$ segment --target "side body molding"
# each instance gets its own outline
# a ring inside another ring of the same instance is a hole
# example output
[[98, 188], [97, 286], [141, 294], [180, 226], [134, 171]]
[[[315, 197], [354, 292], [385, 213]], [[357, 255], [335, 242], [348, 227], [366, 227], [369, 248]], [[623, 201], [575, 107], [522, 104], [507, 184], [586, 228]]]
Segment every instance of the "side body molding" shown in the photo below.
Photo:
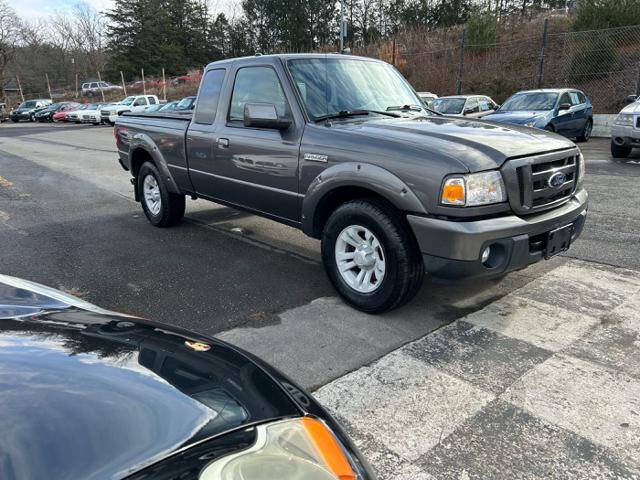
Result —
[[343, 187], [361, 187], [375, 192], [390, 202], [401, 211], [422, 214], [428, 214], [418, 198], [408, 186], [396, 176], [387, 170], [375, 165], [356, 162], [347, 162], [333, 165], [322, 172], [310, 184], [302, 203], [301, 214], [303, 233], [314, 237], [314, 224], [316, 211], [323, 198], [335, 189]]
[[130, 138], [129, 151], [129, 164], [133, 171], [133, 155], [137, 149], [142, 149], [148, 153], [153, 159], [156, 166], [167, 183], [168, 188], [172, 193], [185, 194], [177, 185], [170, 171], [167, 163], [160, 150], [150, 136], [144, 133], [136, 133]]

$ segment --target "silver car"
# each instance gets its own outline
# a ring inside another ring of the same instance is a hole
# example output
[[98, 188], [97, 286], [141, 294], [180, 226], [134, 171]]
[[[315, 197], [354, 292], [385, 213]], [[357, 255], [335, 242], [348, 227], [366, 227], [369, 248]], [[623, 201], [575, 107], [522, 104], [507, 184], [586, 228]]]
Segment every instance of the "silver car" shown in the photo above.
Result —
[[493, 113], [498, 109], [499, 105], [494, 102], [490, 97], [482, 95], [456, 95], [437, 98], [431, 102], [431, 108], [445, 115], [458, 116], [462, 116], [474, 118], [480, 118], [486, 115]]
[[631, 103], [622, 109], [616, 118], [611, 128], [611, 153], [614, 158], [625, 158], [629, 156], [633, 148], [640, 148], [640, 97], [635, 95], [631, 95], [626, 98]]
[[82, 84], [82, 94], [90, 97], [101, 93], [101, 91], [106, 92], [123, 91], [121, 86], [111, 84], [107, 82], [87, 82]]

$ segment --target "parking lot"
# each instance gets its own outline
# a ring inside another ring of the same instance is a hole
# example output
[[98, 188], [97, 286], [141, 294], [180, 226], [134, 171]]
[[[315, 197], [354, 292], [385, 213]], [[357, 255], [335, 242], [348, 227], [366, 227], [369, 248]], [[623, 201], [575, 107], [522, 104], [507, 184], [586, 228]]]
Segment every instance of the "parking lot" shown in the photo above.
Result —
[[216, 335], [257, 354], [312, 391], [342, 420], [383, 478], [640, 478], [640, 355], [640, 295], [640, 151], [626, 163], [611, 160], [608, 139], [595, 139], [580, 145], [587, 163], [586, 187], [591, 197], [585, 232], [568, 253], [496, 281], [461, 285], [440, 285], [427, 281], [415, 301], [386, 315], [372, 316], [353, 310], [339, 300], [322, 270], [318, 243], [294, 229], [202, 200], [188, 201], [186, 220], [175, 229], [152, 228], [133, 197], [129, 176], [118, 164], [111, 127], [23, 124], [0, 125], [0, 271], [63, 289], [101, 306]]

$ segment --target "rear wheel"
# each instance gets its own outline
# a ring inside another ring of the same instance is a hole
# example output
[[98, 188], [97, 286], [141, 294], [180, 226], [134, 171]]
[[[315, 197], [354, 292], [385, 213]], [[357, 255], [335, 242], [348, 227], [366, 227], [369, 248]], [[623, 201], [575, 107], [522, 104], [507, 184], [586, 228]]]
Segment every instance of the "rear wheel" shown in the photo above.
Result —
[[622, 145], [623, 146], [615, 144], [612, 140], [611, 145], [611, 153], [614, 158], [627, 158], [630, 154], [632, 149], [633, 148]]
[[337, 208], [329, 218], [324, 229], [322, 239], [322, 257], [328, 276], [338, 292], [349, 304], [362, 311], [369, 313], [380, 313], [397, 308], [413, 298], [420, 288], [424, 277], [424, 266], [418, 245], [409, 227], [403, 217], [383, 201], [376, 199], [363, 199], [348, 202]]
[[590, 138], [592, 132], [593, 124], [591, 120], [589, 119], [586, 123], [583, 130], [582, 134], [577, 137], [577, 141], [580, 142], [587, 142]]
[[185, 196], [180, 194], [170, 193], [159, 172], [153, 163], [147, 161], [141, 167], [137, 177], [138, 185], [138, 190], [143, 209], [148, 219], [154, 226], [161, 227], [167, 227], [175, 225], [181, 220], [184, 215], [185, 209]]

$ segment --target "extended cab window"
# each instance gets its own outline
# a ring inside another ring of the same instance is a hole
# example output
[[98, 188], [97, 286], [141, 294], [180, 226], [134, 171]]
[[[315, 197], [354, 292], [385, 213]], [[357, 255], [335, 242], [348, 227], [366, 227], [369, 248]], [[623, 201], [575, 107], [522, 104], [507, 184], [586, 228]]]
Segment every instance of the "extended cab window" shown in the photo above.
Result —
[[156, 104], [156, 100], [155, 97], [150, 96], [148, 97], [147, 97], [149, 104]]
[[203, 79], [201, 88], [198, 97], [194, 119], [196, 123], [203, 124], [213, 124], [215, 118], [219, 97], [226, 71], [222, 69], [207, 71]]
[[246, 103], [270, 103], [275, 105], [277, 112], [279, 116], [285, 116], [287, 111], [287, 102], [280, 82], [274, 69], [270, 67], [244, 67], [237, 71], [231, 102], [229, 116], [229, 120], [234, 121], [243, 120], [244, 116], [244, 107]]
[[145, 98], [143, 97], [141, 98], [136, 99], [134, 103], [133, 102], [133, 106], [140, 106], [145, 105], [147, 104]]

